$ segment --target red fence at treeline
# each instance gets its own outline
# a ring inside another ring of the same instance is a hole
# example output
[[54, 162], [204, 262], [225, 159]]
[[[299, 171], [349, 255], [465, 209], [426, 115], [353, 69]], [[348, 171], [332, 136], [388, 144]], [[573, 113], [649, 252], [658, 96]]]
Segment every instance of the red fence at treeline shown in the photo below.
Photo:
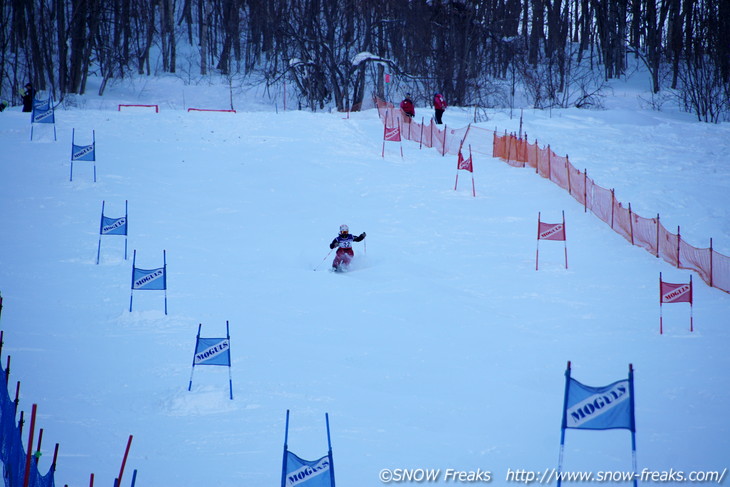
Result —
[[644, 249], [678, 268], [695, 271], [710, 286], [730, 294], [730, 257], [715, 251], [712, 247], [712, 238], [709, 248], [697, 248], [683, 240], [678, 226], [676, 234], [669, 231], [661, 224], [659, 214], [654, 218], [645, 218], [632, 211], [630, 203], [625, 205], [617, 200], [613, 189], [609, 190], [598, 185], [590, 178], [571, 164], [567, 156], [558, 156], [548, 147], [542, 148], [512, 134], [498, 135], [495, 131], [469, 125], [465, 128], [454, 129], [446, 126], [442, 129], [430, 120], [428, 125], [403, 115], [400, 109], [387, 102], [375, 99], [381, 121], [388, 127], [400, 127], [403, 138], [416, 142], [423, 146], [436, 148], [441, 154], [457, 154], [462, 147], [471, 147], [472, 151], [500, 159], [515, 167], [531, 167], [536, 173], [563, 188], [581, 204], [631, 243]]

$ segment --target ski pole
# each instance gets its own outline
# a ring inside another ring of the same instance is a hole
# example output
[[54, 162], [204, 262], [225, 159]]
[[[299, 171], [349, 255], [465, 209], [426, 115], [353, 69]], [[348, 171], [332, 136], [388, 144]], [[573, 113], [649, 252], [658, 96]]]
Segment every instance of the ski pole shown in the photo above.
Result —
[[331, 249], [325, 257], [313, 270], [316, 271], [322, 264], [327, 259], [334, 249]]

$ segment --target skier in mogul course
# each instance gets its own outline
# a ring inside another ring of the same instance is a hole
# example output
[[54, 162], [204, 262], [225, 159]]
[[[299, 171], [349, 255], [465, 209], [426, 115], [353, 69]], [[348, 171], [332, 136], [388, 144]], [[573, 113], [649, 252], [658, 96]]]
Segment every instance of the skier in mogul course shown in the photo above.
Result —
[[330, 249], [338, 248], [332, 264], [332, 270], [336, 272], [346, 271], [354, 255], [354, 252], [352, 248], [352, 242], [361, 242], [366, 236], [365, 231], [358, 236], [354, 236], [349, 233], [349, 229], [347, 225], [340, 225], [340, 233], [330, 244]]

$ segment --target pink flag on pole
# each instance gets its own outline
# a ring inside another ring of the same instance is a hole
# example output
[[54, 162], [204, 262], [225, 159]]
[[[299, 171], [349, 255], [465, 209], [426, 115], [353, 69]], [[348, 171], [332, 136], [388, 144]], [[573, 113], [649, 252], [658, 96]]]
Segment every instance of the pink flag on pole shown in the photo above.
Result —
[[539, 222], [538, 239], [544, 240], [565, 241], [566, 237], [565, 226], [561, 223], [554, 224], [542, 222]]
[[461, 153], [462, 152], [459, 152], [458, 157], [458, 164], [457, 169], [460, 170], [466, 170], [473, 173], [473, 166], [471, 154], [470, 157], [465, 159]]
[[386, 127], [385, 130], [384, 139], [385, 141], [389, 141], [400, 142], [401, 140], [400, 128], [399, 127], [395, 127], [391, 128]]
[[692, 303], [692, 288], [691, 283], [669, 283], [661, 281], [661, 303], [674, 303], [685, 302]]

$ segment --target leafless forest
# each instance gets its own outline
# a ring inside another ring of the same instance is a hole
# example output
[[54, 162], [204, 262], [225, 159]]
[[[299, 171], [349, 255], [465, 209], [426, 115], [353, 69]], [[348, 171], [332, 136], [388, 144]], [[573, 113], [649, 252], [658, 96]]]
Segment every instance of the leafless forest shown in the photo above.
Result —
[[85, 94], [90, 74], [102, 80], [98, 93], [102, 95], [109, 81], [130, 76], [152, 76], [170, 72], [188, 78], [222, 74], [234, 83], [255, 82], [275, 87], [285, 83], [295, 88], [302, 109], [358, 110], [374, 94], [383, 95], [386, 73], [424, 101], [435, 91], [441, 91], [452, 105], [488, 107], [511, 106], [517, 92], [534, 107], [600, 107], [607, 80], [627, 75], [628, 62], [638, 58], [651, 75], [653, 93], [676, 97], [678, 104], [702, 121], [716, 122], [730, 119], [730, 0], [482, 0], [478, 1], [408, 0], [4, 0], [0, 14], [0, 98], [18, 104], [17, 90], [30, 80], [37, 89], [51, 91], [57, 101], [70, 94]]

